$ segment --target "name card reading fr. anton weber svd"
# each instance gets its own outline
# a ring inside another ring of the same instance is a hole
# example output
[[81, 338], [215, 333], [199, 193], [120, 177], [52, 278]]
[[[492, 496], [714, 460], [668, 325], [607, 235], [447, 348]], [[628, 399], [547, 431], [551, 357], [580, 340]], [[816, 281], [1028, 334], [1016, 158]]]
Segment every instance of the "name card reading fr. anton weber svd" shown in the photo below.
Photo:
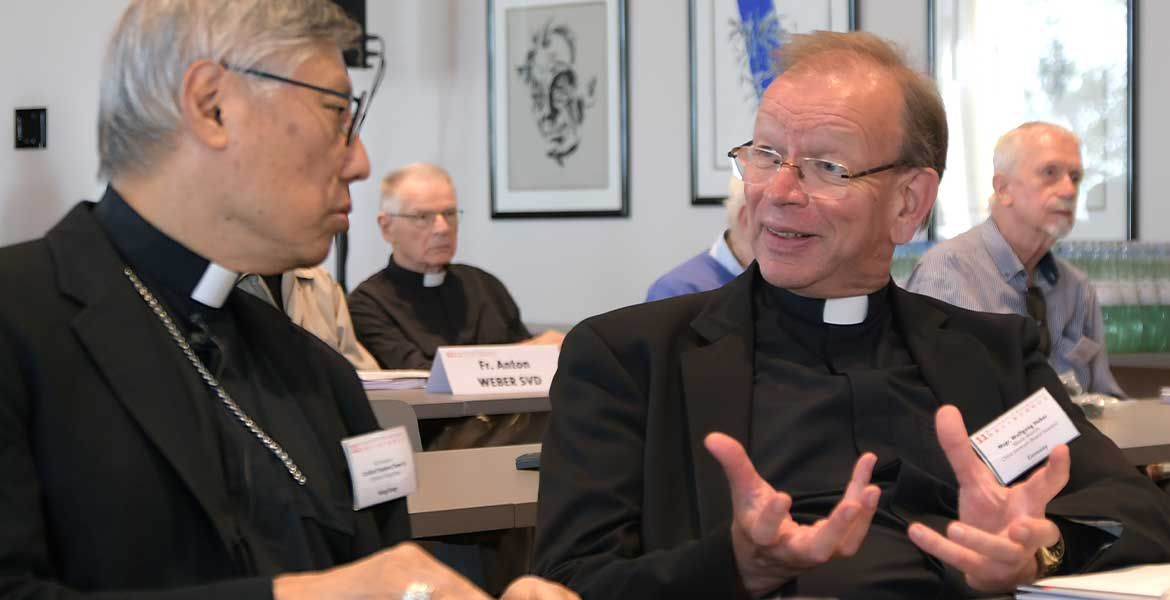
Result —
[[559, 347], [555, 345], [486, 345], [482, 346], [454, 346], [438, 348], [426, 389], [429, 393], [449, 393], [456, 395], [485, 394], [543, 393], [547, 394], [557, 367]]

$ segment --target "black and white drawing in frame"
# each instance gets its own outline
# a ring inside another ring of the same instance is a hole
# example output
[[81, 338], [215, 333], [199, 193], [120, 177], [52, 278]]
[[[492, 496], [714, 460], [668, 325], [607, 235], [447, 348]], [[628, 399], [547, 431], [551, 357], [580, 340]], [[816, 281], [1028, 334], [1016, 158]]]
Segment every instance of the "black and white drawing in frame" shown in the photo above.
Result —
[[777, 74], [775, 56], [781, 51], [785, 35], [820, 30], [848, 31], [855, 28], [856, 9], [854, 0], [690, 0], [692, 195], [692, 204], [718, 204], [726, 198], [730, 169], [727, 157], [728, 150], [750, 139], [760, 95]]
[[492, 218], [538, 217], [621, 216], [628, 214], [626, 145], [625, 0], [491, 0], [488, 12], [489, 68], [489, 122], [491, 153]]

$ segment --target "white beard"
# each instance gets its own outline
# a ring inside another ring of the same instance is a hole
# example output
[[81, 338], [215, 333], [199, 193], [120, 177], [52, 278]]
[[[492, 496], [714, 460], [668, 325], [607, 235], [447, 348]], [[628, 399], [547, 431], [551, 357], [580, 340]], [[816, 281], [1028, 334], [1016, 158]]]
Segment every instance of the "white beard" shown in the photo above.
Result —
[[1075, 223], [1074, 218], [1063, 219], [1057, 223], [1048, 223], [1044, 225], [1043, 230], [1056, 241], [1064, 238], [1071, 232]]
[[1067, 236], [1071, 231], [1075, 224], [1075, 217], [1076, 201], [1075, 198], [1070, 200], [1059, 200], [1060, 209], [1070, 212], [1074, 215], [1057, 223], [1045, 224], [1043, 230], [1054, 239], [1059, 240]]

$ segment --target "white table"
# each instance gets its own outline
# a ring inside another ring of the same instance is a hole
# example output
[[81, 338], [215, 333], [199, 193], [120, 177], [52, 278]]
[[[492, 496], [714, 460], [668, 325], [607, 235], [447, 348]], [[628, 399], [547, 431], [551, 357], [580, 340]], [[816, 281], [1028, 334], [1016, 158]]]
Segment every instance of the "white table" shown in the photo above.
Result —
[[414, 537], [425, 537], [482, 531], [535, 526], [539, 475], [537, 471], [524, 471], [515, 469], [515, 458], [521, 454], [540, 451], [541, 444], [520, 445], [415, 453], [415, 462], [419, 489], [407, 499]]
[[412, 406], [418, 419], [429, 419], [474, 416], [482, 414], [487, 415], [538, 412], [546, 412], [550, 410], [550, 403], [547, 394], [541, 392], [502, 394], [483, 394], [456, 396], [449, 394], [431, 394], [420, 388], [409, 390], [367, 390], [367, 396], [377, 414], [377, 403], [381, 400], [394, 399], [403, 401]]
[[1139, 465], [1163, 462], [1170, 462], [1170, 405], [1153, 399], [1123, 401], [1108, 408], [1101, 417], [1089, 419], [1095, 426], [1116, 443], [1132, 464]]

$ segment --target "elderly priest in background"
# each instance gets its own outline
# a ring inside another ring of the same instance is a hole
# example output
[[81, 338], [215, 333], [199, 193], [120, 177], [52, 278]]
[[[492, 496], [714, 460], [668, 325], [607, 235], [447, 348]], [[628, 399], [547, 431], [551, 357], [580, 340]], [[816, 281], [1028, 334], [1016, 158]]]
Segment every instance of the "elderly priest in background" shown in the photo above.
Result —
[[[103, 71], [98, 128], [101, 172], [111, 183], [100, 202], [76, 205], [44, 238], [0, 250], [0, 280], [19, 283], [20, 291], [0, 296], [0, 598], [432, 598], [487, 598], [479, 590], [412, 544], [405, 498], [359, 504], [351, 484], [363, 474], [347, 466], [341, 441], [378, 428], [355, 372], [345, 359], [258, 298], [234, 288], [238, 272], [273, 274], [321, 262], [334, 235], [348, 227], [349, 183], [368, 176], [369, 163], [358, 132], [369, 95], [355, 96], [340, 51], [358, 41], [362, 29], [327, 0], [140, 0], [129, 3], [113, 33]], [[571, 593], [530, 578], [512, 587], [511, 598], [565, 598]], [[411, 460], [408, 447], [391, 459]]]
[[534, 337], [521, 320], [519, 308], [502, 282], [490, 273], [469, 265], [451, 264], [457, 249], [460, 212], [453, 182], [444, 169], [428, 163], [414, 163], [388, 174], [382, 182], [382, 206], [376, 218], [384, 239], [393, 247], [387, 266], [364, 281], [349, 295], [350, 309], [358, 339], [385, 369], [429, 369], [439, 346], [523, 343], [560, 344], [564, 333], [550, 330]]
[[[849, 598], [953, 598], [980, 593], [1004, 593], [1048, 573], [1070, 573], [1170, 560], [1170, 499], [1126, 463], [1118, 449], [1079, 414], [1040, 351], [1035, 323], [1017, 316], [976, 313], [901, 290], [889, 278], [893, 248], [911, 238], [932, 208], [946, 155], [946, 117], [933, 82], [909, 69], [889, 45], [868, 33], [821, 33], [793, 37], [782, 49], [786, 68], [763, 94], [751, 141], [730, 151], [744, 181], [756, 264], [721, 289], [627, 308], [586, 320], [567, 335], [551, 394], [553, 413], [543, 447], [536, 555], [537, 572], [592, 598], [718, 598], [804, 595]], [[967, 436], [1040, 388], [1047, 388], [1080, 433], [1069, 445], [1055, 445], [1045, 462], [1009, 486], [1001, 485], [971, 449]]]

